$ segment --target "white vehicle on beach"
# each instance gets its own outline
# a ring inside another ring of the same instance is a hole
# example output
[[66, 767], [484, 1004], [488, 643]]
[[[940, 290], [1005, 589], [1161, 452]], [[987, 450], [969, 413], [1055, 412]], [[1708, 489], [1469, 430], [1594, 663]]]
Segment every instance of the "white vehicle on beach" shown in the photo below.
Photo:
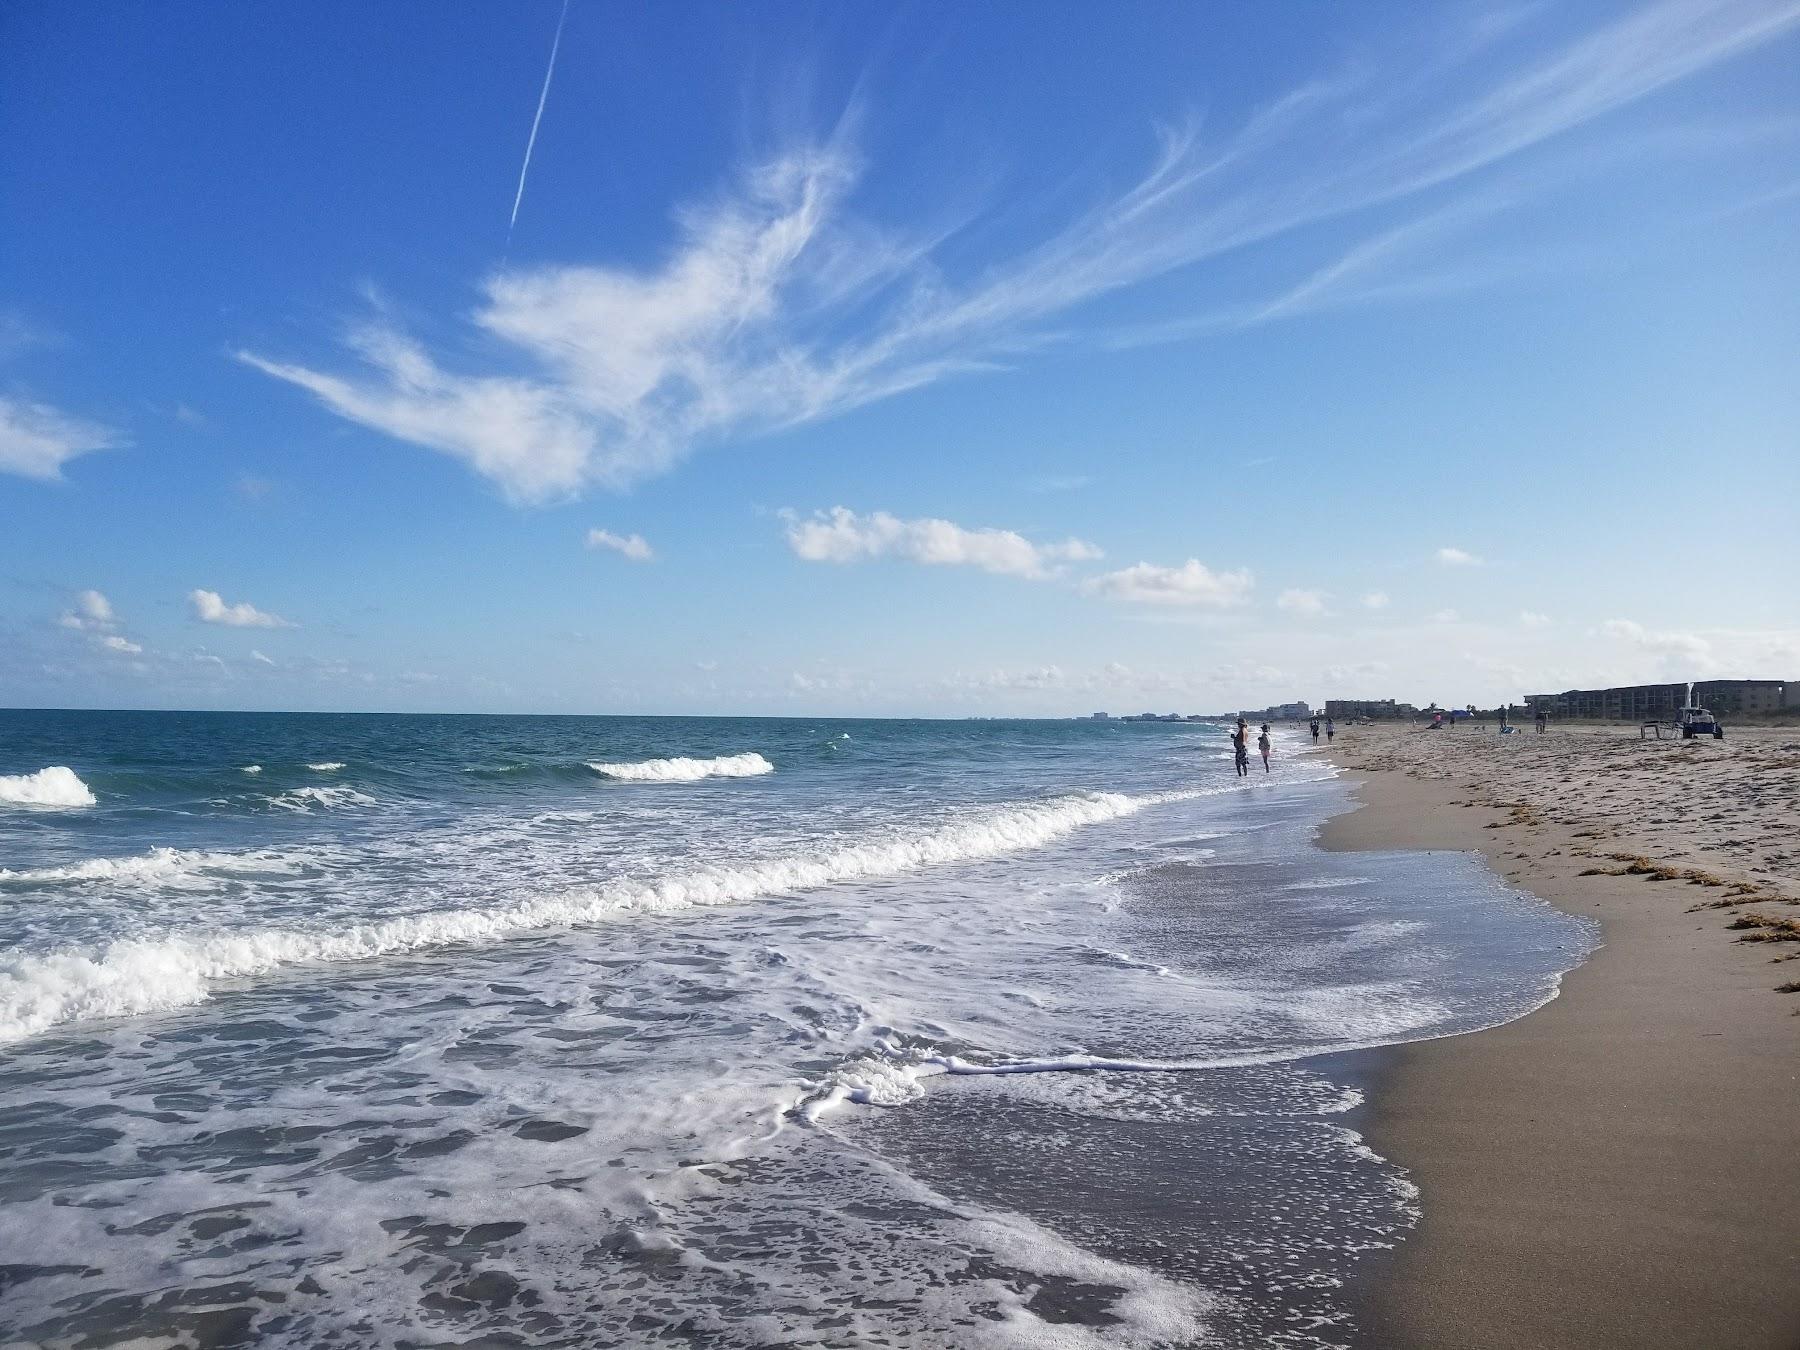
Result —
[[1724, 739], [1724, 728], [1711, 711], [1692, 705], [1681, 708], [1677, 721], [1683, 739], [1691, 739], [1699, 735], [1710, 735], [1717, 739]]

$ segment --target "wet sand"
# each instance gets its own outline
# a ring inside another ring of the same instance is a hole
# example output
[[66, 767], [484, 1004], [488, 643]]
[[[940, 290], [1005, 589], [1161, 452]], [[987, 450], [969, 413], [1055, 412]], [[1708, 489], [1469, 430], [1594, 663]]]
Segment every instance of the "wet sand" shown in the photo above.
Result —
[[1725, 742], [1638, 741], [1636, 728], [1584, 727], [1502, 737], [1470, 727], [1432, 733], [1407, 727], [1346, 728], [1331, 753], [1360, 777], [1361, 808], [1327, 823], [1320, 842], [1330, 849], [1478, 850], [1510, 882], [1602, 924], [1603, 948], [1565, 979], [1561, 996], [1532, 1015], [1494, 1030], [1382, 1052], [1380, 1086], [1362, 1123], [1372, 1147], [1413, 1171], [1425, 1214], [1415, 1235], [1377, 1265], [1360, 1317], [1365, 1345], [1436, 1350], [1622, 1348], [1795, 1350], [1800, 1341], [1800, 996], [1778, 987], [1800, 981], [1800, 906], [1800, 729], [1733, 731]]

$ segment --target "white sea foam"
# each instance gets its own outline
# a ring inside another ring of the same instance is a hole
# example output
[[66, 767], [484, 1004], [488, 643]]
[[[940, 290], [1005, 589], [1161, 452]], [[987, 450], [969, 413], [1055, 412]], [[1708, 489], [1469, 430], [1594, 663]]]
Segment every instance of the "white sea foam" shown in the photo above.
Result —
[[[218, 981], [250, 977], [301, 964], [356, 961], [394, 954], [504, 941], [510, 937], [629, 916], [735, 903], [848, 881], [897, 875], [926, 866], [964, 862], [1041, 846], [1084, 826], [1121, 818], [1153, 805], [1211, 795], [1207, 789], [1136, 796], [1092, 793], [984, 812], [951, 824], [887, 839], [734, 867], [713, 867], [650, 881], [617, 882], [532, 898], [513, 905], [428, 912], [329, 930], [275, 929], [213, 933], [175, 933], [161, 938], [117, 940], [94, 953], [78, 950], [0, 958], [0, 1042], [15, 1040], [73, 1020], [143, 1013], [201, 1002]], [[283, 797], [345, 793], [364, 801], [371, 800], [346, 788], [306, 788]]]
[[308, 763], [306, 767], [315, 772], [333, 772], [341, 770], [346, 767], [343, 762], [331, 761]]
[[822, 1089], [799, 1104], [799, 1114], [811, 1121], [846, 1103], [883, 1106], [900, 1105], [923, 1096], [925, 1080], [945, 1075], [991, 1076], [1091, 1072], [1132, 1073], [1180, 1072], [1273, 1062], [1289, 1056], [1283, 1053], [1255, 1052], [1197, 1060], [1165, 1061], [1098, 1057], [1079, 1054], [979, 1063], [948, 1054], [931, 1054], [914, 1057], [864, 1056], [838, 1068]]
[[147, 854], [110, 858], [95, 858], [49, 868], [14, 870], [0, 868], [0, 882], [37, 885], [94, 881], [146, 885], [171, 885], [202, 879], [205, 872], [291, 872], [292, 863], [271, 855], [244, 855], [154, 846]]
[[1282, 890], [1287, 892], [1308, 891], [1315, 891], [1352, 888], [1372, 884], [1370, 878], [1356, 877], [1325, 877], [1296, 880], [1283, 886]]
[[605, 777], [625, 781], [652, 782], [689, 782], [711, 777], [748, 777], [772, 773], [774, 766], [758, 752], [747, 753], [705, 759], [678, 757], [619, 763], [589, 762], [588, 767]]
[[256, 775], [263, 772], [263, 767], [259, 764], [246, 765], [242, 767], [241, 772], [250, 775]]
[[296, 811], [347, 806], [363, 806], [375, 804], [375, 799], [352, 788], [341, 786], [316, 787], [308, 786], [288, 791], [267, 799], [271, 806]]
[[87, 785], [70, 769], [64, 766], [50, 766], [31, 774], [13, 775], [0, 775], [0, 803], [44, 807], [67, 807], [90, 806], [96, 804], [96, 798]]

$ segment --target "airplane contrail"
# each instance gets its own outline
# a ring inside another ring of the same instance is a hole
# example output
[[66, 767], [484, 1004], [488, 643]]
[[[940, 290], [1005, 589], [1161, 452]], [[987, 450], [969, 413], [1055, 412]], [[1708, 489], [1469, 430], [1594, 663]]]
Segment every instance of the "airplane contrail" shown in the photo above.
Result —
[[566, 21], [569, 0], [564, 0], [555, 34], [538, 103], [529, 135], [508, 227], [507, 243], [510, 247], [511, 235], [516, 224], [537, 135], [550, 88], [563, 28]]

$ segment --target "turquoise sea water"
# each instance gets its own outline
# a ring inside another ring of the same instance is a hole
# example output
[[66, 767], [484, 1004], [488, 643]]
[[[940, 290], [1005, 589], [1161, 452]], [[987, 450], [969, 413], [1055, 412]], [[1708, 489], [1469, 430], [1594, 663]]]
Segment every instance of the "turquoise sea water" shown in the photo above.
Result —
[[1455, 855], [1324, 855], [1310, 845], [1316, 823], [1346, 804], [1331, 767], [1294, 733], [1278, 733], [1274, 773], [1235, 778], [1222, 727], [1158, 724], [0, 712], [0, 1337], [63, 1344], [1332, 1345], [1355, 1339], [1336, 1290], [1362, 1253], [1398, 1239], [1417, 1216], [1411, 1187], [1343, 1124], [1359, 1095], [1308, 1056], [1490, 1025], [1539, 1004], [1590, 941], [1586, 930]]

